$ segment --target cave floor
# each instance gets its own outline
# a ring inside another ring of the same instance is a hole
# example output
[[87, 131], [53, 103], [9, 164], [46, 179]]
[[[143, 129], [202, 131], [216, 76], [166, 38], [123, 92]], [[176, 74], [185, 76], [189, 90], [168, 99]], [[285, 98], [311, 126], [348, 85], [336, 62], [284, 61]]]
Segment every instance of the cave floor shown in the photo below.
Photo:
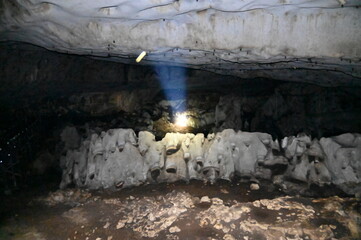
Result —
[[181, 183], [150, 185], [113, 192], [103, 191], [90, 191], [75, 189], [60, 190], [38, 194], [24, 194], [17, 200], [14, 196], [2, 201], [0, 228], [0, 239], [38, 239], [77, 239], [100, 240], [133, 239], [222, 239], [226, 240], [237, 239], [251, 240], [268, 239], [360, 239], [361, 225], [360, 202], [353, 198], [341, 198], [336, 196], [325, 198], [309, 198], [297, 196], [288, 196], [266, 183], [260, 182], [260, 190], [250, 190], [250, 183], [232, 183], [220, 182], [214, 185], [207, 185], [200, 182]]

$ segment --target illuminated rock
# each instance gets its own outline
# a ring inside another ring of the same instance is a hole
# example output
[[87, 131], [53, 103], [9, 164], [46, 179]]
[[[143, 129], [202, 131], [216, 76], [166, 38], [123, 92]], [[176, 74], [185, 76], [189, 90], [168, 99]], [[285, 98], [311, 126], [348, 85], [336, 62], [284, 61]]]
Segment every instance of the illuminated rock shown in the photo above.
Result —
[[169, 182], [174, 182], [180, 180], [188, 180], [187, 166], [185, 161], [184, 158], [184, 154], [182, 149], [181, 149], [176, 152], [170, 155], [167, 155], [166, 158], [165, 167], [161, 174], [160, 179], [160, 181]]
[[257, 183], [253, 183], [250, 185], [250, 189], [254, 191], [261, 189], [260, 188], [258, 184]]
[[261, 141], [259, 137], [259, 133], [238, 132], [231, 141], [233, 141], [232, 151], [232, 157], [234, 161], [236, 173], [242, 176], [250, 176], [254, 175], [258, 163], [263, 163], [268, 151], [265, 145]]
[[[99, 176], [100, 169], [104, 162], [104, 149], [102, 139], [98, 134], [92, 134], [90, 138], [89, 155], [88, 154], [86, 181], [85, 185], [89, 187], [90, 185], [94, 188], [99, 188], [101, 185], [100, 181]], [[103, 131], [101, 135], [106, 135]]]
[[201, 169], [203, 168], [204, 162], [204, 145], [205, 139], [204, 134], [197, 134], [192, 138], [188, 148], [189, 154], [190, 155], [187, 162], [188, 173], [190, 179], [202, 179]]
[[138, 147], [140, 152], [143, 157], [145, 165], [144, 172], [145, 170], [145, 174], [150, 182], [151, 181], [156, 180], [160, 173], [160, 172], [164, 165], [165, 157], [165, 150], [164, 145], [160, 142], [155, 142], [155, 137], [152, 133], [145, 131], [141, 131], [139, 134]]
[[124, 146], [124, 148], [121, 152], [117, 150], [111, 155], [109, 159], [105, 162], [101, 172], [101, 183], [104, 188], [119, 188], [124, 187], [135, 186], [139, 185], [145, 181], [144, 170], [144, 162], [141, 155], [136, 147], [130, 143], [127, 142]]
[[332, 182], [336, 184], [340, 184], [346, 182], [354, 182], [358, 180], [351, 166], [349, 165], [350, 161], [352, 149], [346, 148], [342, 148], [342, 146], [338, 144], [330, 138], [323, 138], [319, 141], [324, 150], [327, 157], [325, 160], [325, 163], [328, 169], [330, 170], [332, 178]]
[[216, 134], [214, 138], [209, 143], [205, 150], [204, 157], [204, 162], [203, 166], [202, 171], [205, 177], [212, 183], [213, 183], [219, 178], [229, 179], [230, 175], [234, 173], [234, 164], [231, 158], [230, 143], [226, 140], [230, 135], [234, 134], [234, 130], [229, 129]]
[[285, 153], [286, 157], [290, 160], [286, 174], [287, 176], [300, 181], [304, 182], [308, 182], [309, 174], [311, 170], [311, 166], [310, 161], [307, 154], [307, 149], [310, 145], [311, 141], [309, 137], [305, 135], [300, 135], [300, 136], [288, 138], [284, 139], [284, 144], [287, 144], [286, 146], [284, 145]]
[[324, 162], [326, 157], [324, 152], [318, 140], [314, 139], [316, 140], [313, 140], [311, 145], [309, 149], [307, 150], [307, 154], [311, 163], [311, 166], [309, 174], [309, 182], [312, 183], [316, 184], [321, 186], [326, 183], [327, 184], [331, 183], [331, 175], [329, 171]]
[[359, 140], [359, 136], [353, 137], [349, 134], [345, 134], [331, 138], [321, 138], [320, 143], [324, 151], [326, 156], [325, 160], [325, 164], [331, 175], [332, 183], [338, 186], [344, 191], [350, 194], [355, 194], [361, 192], [361, 180], [360, 176], [361, 168], [361, 146]]
[[[287, 190], [302, 191], [306, 190], [295, 183], [287, 182], [287, 179], [293, 179], [306, 183], [305, 187], [314, 184], [321, 186], [332, 183], [339, 187], [349, 194], [356, 194], [361, 191], [360, 180], [361, 170], [360, 155], [361, 149], [359, 135], [346, 134], [331, 138], [323, 138], [319, 141], [315, 138], [312, 142], [309, 136], [300, 133], [297, 137], [283, 138], [281, 147], [269, 134], [263, 133], [237, 132], [231, 129], [226, 129], [215, 134], [208, 134], [206, 139], [203, 134], [195, 134], [168, 133], [161, 141], [157, 141], [152, 133], [145, 131], [139, 132], [139, 141], [132, 129], [111, 129], [98, 135], [94, 133], [83, 141], [78, 149], [68, 150], [65, 156], [61, 158], [60, 163], [63, 173], [60, 187], [64, 188], [73, 183], [77, 186], [93, 189], [104, 188], [118, 189], [124, 187], [136, 186], [145, 183], [188, 181], [192, 179], [203, 180], [213, 184], [219, 179], [231, 180], [235, 174], [245, 177], [257, 182], [256, 178], [263, 179], [274, 179], [274, 183]], [[283, 173], [278, 167], [284, 165]], [[335, 142], [343, 143], [345, 147]]]
[[184, 134], [176, 133], [167, 133], [163, 139], [162, 140], [163, 143], [165, 147], [167, 155], [169, 155], [176, 152], [180, 149], [181, 145], [182, 142], [185, 136]]

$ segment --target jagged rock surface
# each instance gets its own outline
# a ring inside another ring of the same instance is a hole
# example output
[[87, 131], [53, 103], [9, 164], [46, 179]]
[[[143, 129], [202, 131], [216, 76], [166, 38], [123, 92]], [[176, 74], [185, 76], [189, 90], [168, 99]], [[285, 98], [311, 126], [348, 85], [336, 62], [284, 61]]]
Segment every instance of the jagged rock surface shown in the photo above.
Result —
[[330, 1], [326, 0], [310, 1], [305, 0], [293, 1], [260, 0], [254, 1], [227, 1], [223, 0], [211, 1], [176, 1], [172, 0], [154, 1], [148, 0], [137, 2], [122, 0], [89, 1], [85, 0], [62, 1], [56, 0], [47, 1], [33, 0], [1, 0], [0, 5], [0, 41], [17, 41], [26, 42], [60, 52], [86, 55], [126, 63], [132, 62], [142, 50], [149, 52], [143, 62], [150, 65], [156, 62], [190, 67], [248, 78], [265, 77], [290, 81], [300, 81], [335, 85], [347, 83], [360, 86], [360, 68], [361, 47], [359, 43], [361, 39], [359, 1], [355, 0], [341, 1]]
[[[291, 179], [303, 182], [308, 186], [313, 185], [322, 186], [332, 184], [338, 186], [345, 192], [349, 194], [356, 194], [361, 192], [361, 134], [345, 134], [330, 138], [323, 138], [319, 141], [301, 133], [296, 137], [287, 137], [282, 140], [281, 147], [269, 134], [244, 132], [227, 129], [215, 134], [210, 134], [206, 137], [202, 134], [196, 134], [168, 133], [161, 141], [157, 141], [152, 133], [144, 131], [140, 132], [137, 139], [133, 129], [111, 129], [100, 134], [93, 133], [83, 140], [79, 149], [67, 149], [66, 154], [61, 160], [63, 175], [60, 187], [63, 188], [72, 183], [79, 187], [84, 187], [93, 189], [106, 188], [118, 189], [124, 187], [135, 186], [147, 183], [166, 182], [195, 179], [207, 181], [213, 183], [220, 179], [231, 180], [236, 175], [252, 179], [261, 178], [269, 180], [273, 179], [274, 183], [287, 188], [283, 181]], [[283, 165], [286, 170], [282, 174], [274, 170]], [[69, 146], [73, 139], [69, 138], [65, 146]], [[63, 133], [72, 132], [67, 127]], [[77, 138], [76, 134], [70, 135]]]

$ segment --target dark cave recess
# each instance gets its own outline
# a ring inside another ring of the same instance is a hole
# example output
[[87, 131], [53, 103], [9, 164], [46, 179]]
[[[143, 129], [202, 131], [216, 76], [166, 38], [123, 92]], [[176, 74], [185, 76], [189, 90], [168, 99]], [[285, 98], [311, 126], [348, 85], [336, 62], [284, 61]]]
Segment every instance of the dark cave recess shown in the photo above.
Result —
[[[175, 112], [179, 109], [189, 110], [190, 115], [196, 122], [191, 130], [195, 132], [208, 132], [230, 128], [251, 131], [267, 132], [279, 138], [305, 132], [315, 137], [326, 137], [347, 132], [361, 132], [361, 88], [352, 85], [335, 87], [313, 85], [300, 82], [286, 82], [269, 79], [242, 79], [231, 76], [220, 75], [204, 71], [167, 66], [154, 66], [126, 65], [113, 62], [96, 60], [87, 57], [56, 53], [25, 44], [2, 44], [0, 55], [1, 64], [0, 69], [0, 109], [3, 116], [0, 120], [2, 143], [35, 122], [48, 122], [48, 126], [62, 124], [82, 124], [98, 119], [109, 127], [128, 127], [136, 130], [149, 127], [151, 120], [155, 126], [154, 133], [160, 137], [170, 129], [161, 125], [173, 120]], [[170, 95], [173, 101], [166, 103]], [[162, 86], [161, 82], [166, 82], [166, 87]]]

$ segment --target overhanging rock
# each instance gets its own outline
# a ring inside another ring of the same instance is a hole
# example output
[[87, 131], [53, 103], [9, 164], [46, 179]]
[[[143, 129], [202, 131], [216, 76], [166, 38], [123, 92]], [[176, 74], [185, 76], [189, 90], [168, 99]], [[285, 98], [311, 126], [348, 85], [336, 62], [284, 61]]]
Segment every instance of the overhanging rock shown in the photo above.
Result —
[[301, 81], [332, 85], [347, 84], [360, 85], [361, 71], [361, 21], [360, 0], [339, 1], [335, 0], [299, 1], [288, 0], [282, 1], [271, 0], [243, 1], [205, 0], [196, 1], [180, 0], [151, 0], [137, 1], [113, 0], [95, 1], [79, 0], [67, 1], [51, 0], [46, 2], [38, 0], [0, 0], [0, 41], [18, 41], [30, 43], [60, 52], [85, 55], [126, 63], [133, 62], [138, 54], [144, 50], [148, 53], [141, 64], [167, 64], [209, 70], [224, 74], [229, 74], [246, 78], [261, 77], [292, 81]]

